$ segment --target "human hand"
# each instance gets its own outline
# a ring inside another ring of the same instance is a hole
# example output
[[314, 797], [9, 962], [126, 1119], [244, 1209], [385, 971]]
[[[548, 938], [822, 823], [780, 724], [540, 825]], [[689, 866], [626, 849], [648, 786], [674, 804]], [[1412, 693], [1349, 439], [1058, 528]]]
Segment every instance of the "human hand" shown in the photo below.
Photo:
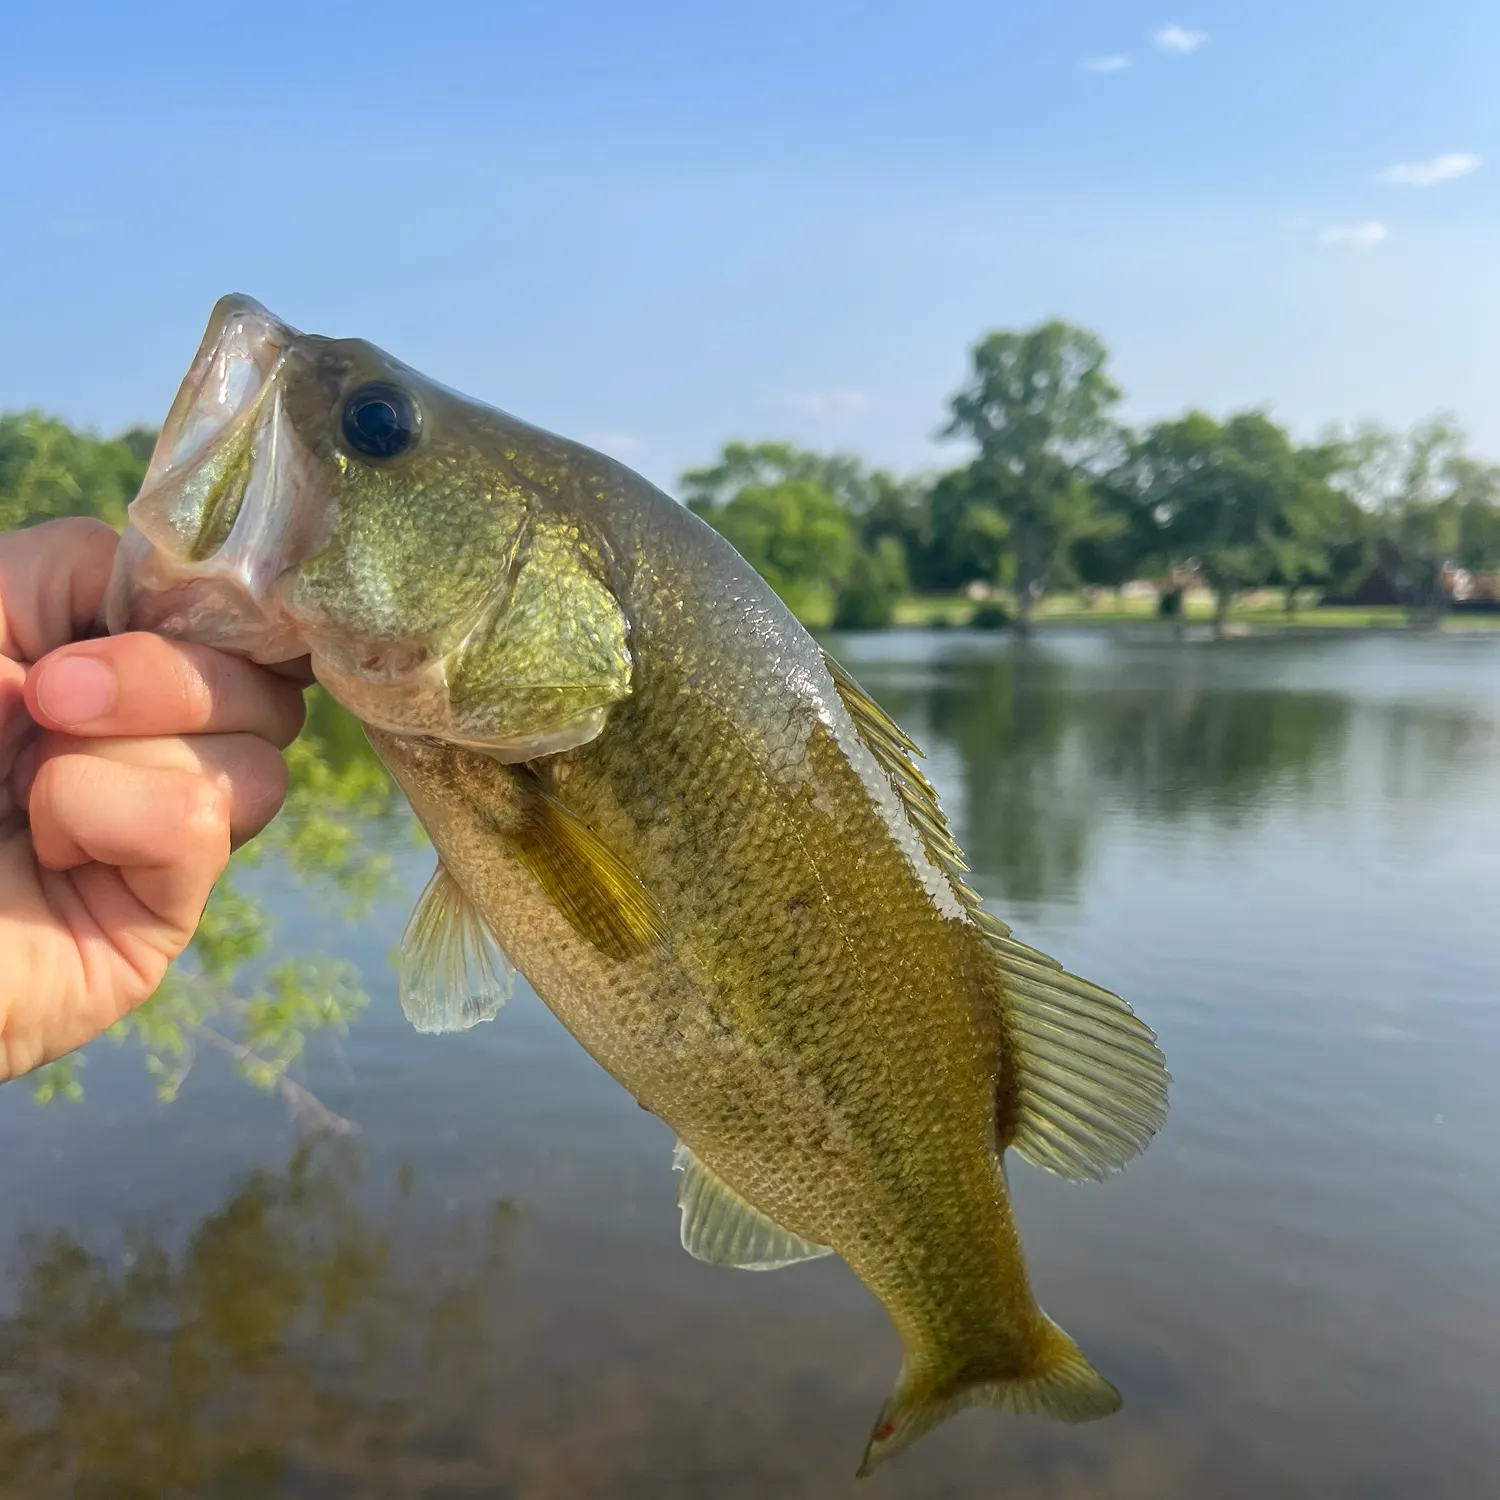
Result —
[[288, 676], [218, 652], [139, 633], [90, 640], [118, 541], [110, 527], [88, 519], [68, 519], [0, 537], [0, 1083], [57, 1058], [96, 1037], [155, 991], [169, 963], [186, 947], [233, 846], [258, 833], [278, 811], [287, 786], [281, 751], [295, 737], [304, 721], [301, 685]]

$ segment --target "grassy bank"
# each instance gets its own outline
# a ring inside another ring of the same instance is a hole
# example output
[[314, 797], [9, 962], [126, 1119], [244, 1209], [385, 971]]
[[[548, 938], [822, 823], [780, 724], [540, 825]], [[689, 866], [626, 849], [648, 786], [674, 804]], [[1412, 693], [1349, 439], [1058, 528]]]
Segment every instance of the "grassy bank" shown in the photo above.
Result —
[[[1280, 600], [1251, 599], [1232, 608], [1229, 619], [1231, 627], [1250, 627], [1258, 631], [1292, 629], [1407, 629], [1409, 619], [1400, 607], [1303, 607], [1289, 614]], [[1044, 598], [1034, 617], [1038, 628], [1066, 626], [1100, 627], [1170, 625], [1156, 614], [1155, 600], [1102, 598], [1091, 606], [1078, 595], [1061, 594]], [[902, 599], [896, 606], [895, 624], [900, 627], [966, 626], [978, 607], [973, 601], [958, 595], [913, 595]], [[1500, 614], [1461, 614], [1447, 616], [1442, 627], [1449, 631], [1500, 631]], [[1212, 624], [1213, 612], [1211, 599], [1188, 599], [1183, 615], [1190, 624]]]

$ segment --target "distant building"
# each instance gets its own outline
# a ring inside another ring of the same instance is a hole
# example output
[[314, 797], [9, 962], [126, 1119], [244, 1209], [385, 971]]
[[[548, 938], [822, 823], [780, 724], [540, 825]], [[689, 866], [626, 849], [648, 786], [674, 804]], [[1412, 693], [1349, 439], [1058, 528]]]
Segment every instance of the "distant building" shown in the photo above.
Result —
[[1456, 612], [1500, 612], [1500, 576], [1493, 572], [1475, 572], [1450, 566], [1443, 570], [1440, 581], [1450, 599], [1450, 608]]
[[[1500, 612], [1500, 574], [1492, 572], [1472, 572], [1449, 562], [1440, 572], [1438, 582], [1447, 609], [1459, 612]], [[1360, 607], [1401, 606], [1411, 602], [1403, 597], [1398, 581], [1399, 558], [1388, 545], [1383, 545], [1371, 570], [1355, 589], [1343, 594], [1325, 594], [1319, 602], [1325, 606], [1356, 606]]]

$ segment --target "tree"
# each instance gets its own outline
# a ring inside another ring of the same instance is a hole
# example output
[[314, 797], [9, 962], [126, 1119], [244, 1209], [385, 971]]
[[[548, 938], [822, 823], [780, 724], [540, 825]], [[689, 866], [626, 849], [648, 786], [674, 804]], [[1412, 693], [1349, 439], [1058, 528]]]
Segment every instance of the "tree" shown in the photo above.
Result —
[[844, 583], [855, 554], [854, 525], [848, 513], [828, 490], [809, 478], [745, 488], [709, 516], [712, 522], [798, 616], [825, 616], [830, 597]]
[[1460, 508], [1459, 536], [1456, 555], [1459, 565], [1472, 572], [1487, 572], [1500, 568], [1500, 468], [1465, 455], [1454, 463], [1455, 492]]
[[1449, 602], [1442, 575], [1451, 564], [1479, 572], [1500, 567], [1500, 470], [1466, 452], [1464, 435], [1449, 416], [1438, 415], [1421, 422], [1405, 435], [1368, 423], [1346, 436], [1335, 434], [1343, 457], [1332, 482], [1357, 504], [1376, 549], [1385, 560], [1414, 624], [1438, 617]]
[[683, 473], [680, 479], [681, 498], [688, 508], [708, 520], [746, 489], [765, 489], [789, 482], [809, 481], [830, 495], [853, 516], [864, 513], [877, 496], [878, 478], [866, 473], [860, 460], [850, 455], [823, 455], [799, 448], [788, 442], [767, 441], [752, 444], [738, 441], [726, 443], [717, 464]]
[[56, 517], [83, 514], [96, 516], [118, 528], [124, 525], [126, 508], [141, 484], [155, 435], [139, 428], [111, 441], [75, 431], [63, 423], [34, 411], [0, 415], [0, 531]]
[[1055, 319], [1025, 332], [994, 331], [972, 348], [970, 382], [950, 399], [951, 416], [942, 436], [969, 438], [979, 451], [967, 469], [968, 502], [988, 505], [1007, 525], [1018, 606], [1018, 628], [1027, 632], [1036, 597], [1070, 573], [1069, 552], [1075, 542], [1097, 530], [1101, 520], [1092, 485], [1118, 436], [1109, 414], [1122, 394], [1106, 373], [1107, 351], [1095, 334]]
[[1163, 551], [1161, 530], [1154, 516], [1140, 501], [1125, 470], [1117, 470], [1092, 483], [1098, 518], [1090, 530], [1075, 541], [1070, 552], [1071, 571], [1080, 584], [1117, 590], [1136, 578], [1161, 575], [1169, 569]]
[[880, 535], [872, 546], [859, 549], [835, 603], [832, 624], [837, 629], [871, 630], [888, 627], [893, 621], [896, 602], [907, 589], [908, 579], [906, 556], [899, 541], [892, 535]]
[[1005, 582], [1009, 555], [1010, 526], [995, 501], [992, 487], [973, 465], [941, 476], [933, 486], [928, 499], [930, 541], [923, 557], [923, 583], [930, 588], [947, 591], [957, 589], [978, 580], [991, 584]]
[[1365, 514], [1350, 496], [1335, 483], [1345, 456], [1338, 442], [1321, 442], [1297, 449], [1296, 458], [1301, 480], [1288, 493], [1281, 526], [1272, 532], [1271, 549], [1276, 563], [1270, 581], [1283, 586], [1287, 615], [1295, 613], [1298, 592], [1303, 589], [1337, 589], [1351, 586], [1367, 573], [1373, 556], [1372, 531]]
[[876, 470], [868, 476], [870, 502], [858, 516], [859, 541], [864, 551], [874, 551], [887, 539], [899, 546], [908, 586], [929, 589], [943, 586], [932, 581], [934, 537], [931, 508], [931, 482], [920, 478], [901, 479]]
[[1386, 504], [1384, 530], [1399, 558], [1397, 580], [1415, 622], [1439, 618], [1448, 600], [1441, 581], [1444, 570], [1456, 558], [1461, 534], [1461, 511], [1454, 471], [1463, 458], [1463, 435], [1450, 420], [1439, 415], [1414, 427], [1406, 442], [1399, 487], [1392, 503]]
[[1171, 566], [1197, 565], [1215, 596], [1215, 631], [1222, 634], [1234, 597], [1243, 590], [1270, 582], [1276, 576], [1299, 581], [1327, 567], [1323, 547], [1336, 506], [1323, 470], [1327, 461], [1316, 451], [1297, 449], [1284, 431], [1262, 411], [1243, 412], [1222, 423], [1206, 413], [1194, 410], [1182, 418], [1153, 425], [1135, 444], [1125, 471], [1142, 507], [1159, 526], [1163, 555]]
[[718, 463], [684, 473], [679, 481], [684, 503], [723, 534], [799, 616], [812, 623], [826, 623], [830, 616], [850, 628], [872, 628], [891, 619], [896, 598], [908, 586], [907, 545], [926, 547], [927, 521], [924, 486], [867, 469], [851, 455], [820, 455], [783, 442], [726, 443]]

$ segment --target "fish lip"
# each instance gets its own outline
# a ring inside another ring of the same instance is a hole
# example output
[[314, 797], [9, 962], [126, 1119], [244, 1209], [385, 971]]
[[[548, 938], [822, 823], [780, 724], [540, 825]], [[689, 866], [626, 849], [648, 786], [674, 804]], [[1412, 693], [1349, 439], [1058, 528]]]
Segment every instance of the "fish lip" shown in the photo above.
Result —
[[[112, 633], [135, 628], [202, 642], [261, 661], [280, 661], [305, 654], [308, 648], [271, 597], [291, 522], [285, 504], [273, 508], [274, 491], [294, 462], [289, 436], [282, 431], [277, 375], [299, 331], [278, 319], [252, 297], [236, 293], [219, 299], [161, 430], [129, 518], [101, 610], [101, 622]], [[170, 518], [175, 494], [226, 445], [242, 440], [249, 444], [244, 489], [230, 534], [214, 554], [194, 559]]]
[[183, 380], [158, 437], [140, 492], [144, 498], [169, 475], [200, 460], [260, 398], [272, 379], [288, 344], [300, 335], [297, 330], [273, 316], [261, 303], [243, 294], [229, 294], [216, 303], [197, 352]]

